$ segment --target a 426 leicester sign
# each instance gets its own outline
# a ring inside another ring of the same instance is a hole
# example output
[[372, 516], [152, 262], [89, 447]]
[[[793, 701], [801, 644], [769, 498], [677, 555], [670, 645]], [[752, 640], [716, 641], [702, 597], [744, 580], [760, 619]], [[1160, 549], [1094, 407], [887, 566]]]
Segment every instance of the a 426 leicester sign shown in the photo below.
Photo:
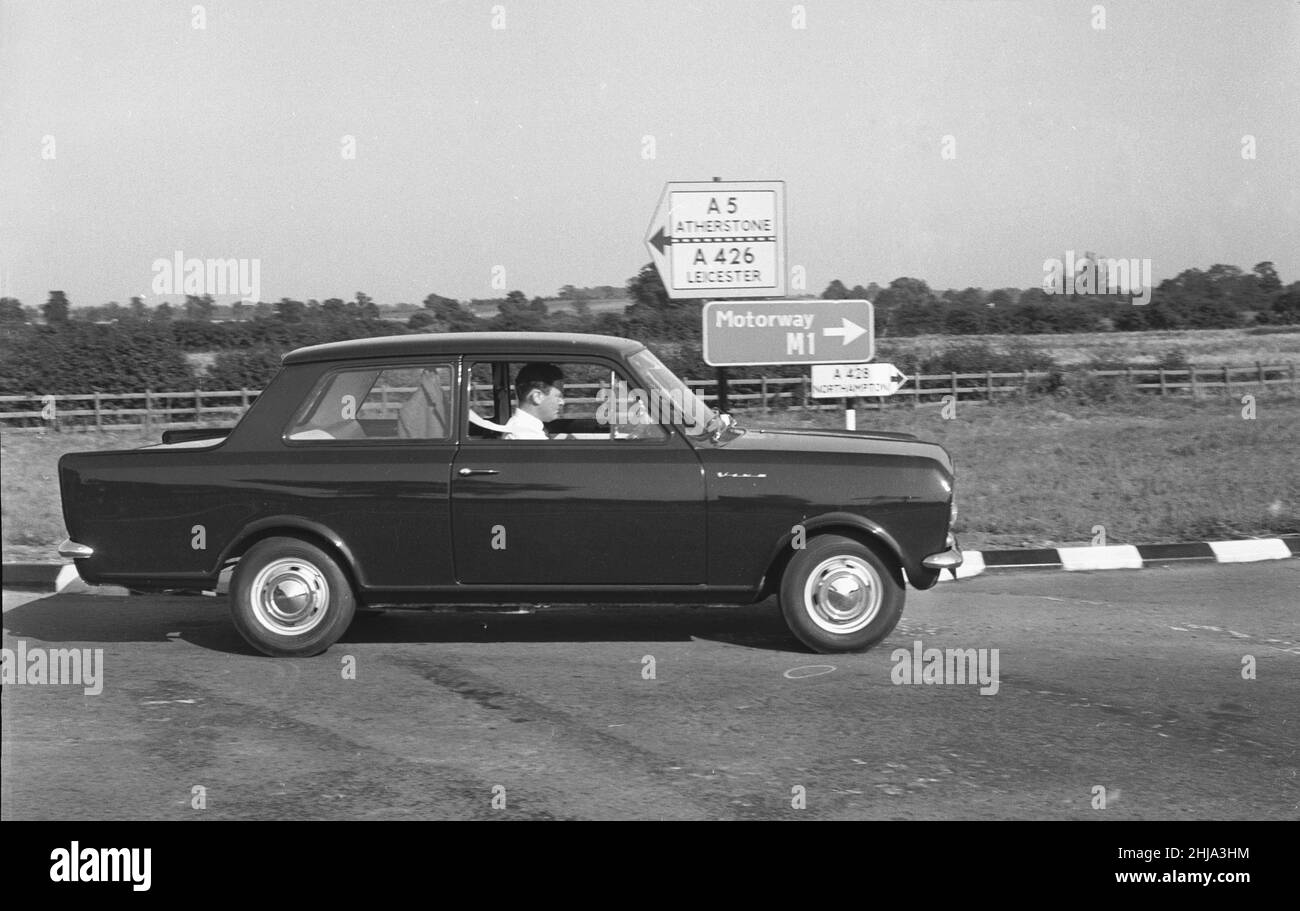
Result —
[[874, 315], [872, 302], [865, 300], [796, 299], [771, 301], [728, 301], [706, 303], [703, 309], [703, 354], [705, 362], [713, 366], [788, 364], [846, 364], [870, 361], [874, 356]]
[[714, 181], [710, 182], [671, 182], [666, 185], [646, 236], [646, 244], [670, 299], [692, 298], [779, 297], [786, 294], [785, 214], [784, 181]]

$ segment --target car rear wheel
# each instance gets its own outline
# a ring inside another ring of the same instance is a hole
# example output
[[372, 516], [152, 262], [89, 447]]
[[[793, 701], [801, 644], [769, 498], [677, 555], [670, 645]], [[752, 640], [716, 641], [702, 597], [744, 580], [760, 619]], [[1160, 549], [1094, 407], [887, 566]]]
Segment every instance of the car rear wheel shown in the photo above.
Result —
[[866, 546], [852, 539], [837, 535], [823, 535], [812, 539], [790, 561], [782, 578], [780, 600], [783, 615], [792, 633], [805, 645], [816, 652], [827, 653], [865, 651], [884, 639], [894, 628], [901, 617], [905, 596], [899, 571]]
[[336, 562], [319, 547], [297, 538], [279, 537], [257, 542], [239, 561], [230, 583], [231, 608], [235, 626], [250, 645], [270, 656], [304, 657], [323, 653], [344, 633], [352, 621], [356, 607], [356, 598], [348, 580]]

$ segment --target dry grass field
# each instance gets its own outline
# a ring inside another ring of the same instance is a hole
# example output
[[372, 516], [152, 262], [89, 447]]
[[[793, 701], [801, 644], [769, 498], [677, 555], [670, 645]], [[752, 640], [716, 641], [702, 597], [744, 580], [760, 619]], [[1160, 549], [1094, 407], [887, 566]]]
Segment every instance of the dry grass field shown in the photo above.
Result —
[[958, 346], [984, 343], [996, 349], [1004, 349], [1013, 342], [1025, 344], [1034, 351], [1048, 354], [1063, 366], [1086, 365], [1095, 359], [1128, 362], [1135, 366], [1155, 363], [1175, 349], [1180, 350], [1190, 362], [1203, 367], [1226, 366], [1249, 366], [1259, 362], [1267, 366], [1300, 362], [1300, 326], [1259, 329], [1192, 330], [1095, 333], [1071, 335], [1015, 335], [926, 336], [892, 339], [877, 339], [877, 360], [886, 361], [905, 352], [932, 356]]
[[61, 510], [57, 469], [58, 458], [65, 452], [133, 448], [160, 441], [160, 434], [146, 437], [138, 430], [111, 433], [82, 432], [56, 433], [0, 432], [0, 493], [3, 497], [0, 517], [3, 527], [3, 555], [5, 561], [59, 562], [55, 549], [66, 536]]
[[[1243, 420], [1239, 398], [1142, 398], [1105, 407], [1067, 404], [1048, 398], [992, 405], [961, 402], [953, 419], [944, 421], [938, 408], [860, 410], [858, 427], [908, 431], [945, 445], [958, 465], [959, 531], [967, 548], [1031, 546], [1090, 542], [1095, 525], [1104, 525], [1107, 543], [1146, 543], [1300, 532], [1300, 402], [1294, 396], [1259, 397], [1255, 420]], [[117, 433], [5, 433], [0, 436], [0, 480], [3, 490], [3, 543], [5, 560], [55, 560], [54, 549], [65, 535], [60, 511], [56, 464], [61, 453], [84, 449], [128, 448], [154, 441], [134, 431]], [[842, 426], [842, 412], [792, 412], [740, 417], [742, 425], [787, 427]]]

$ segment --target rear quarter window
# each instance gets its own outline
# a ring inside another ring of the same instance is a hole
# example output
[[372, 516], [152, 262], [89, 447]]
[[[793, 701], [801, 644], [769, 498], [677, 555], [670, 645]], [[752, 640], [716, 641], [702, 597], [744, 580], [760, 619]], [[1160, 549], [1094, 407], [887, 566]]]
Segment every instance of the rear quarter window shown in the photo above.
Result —
[[285, 439], [295, 442], [322, 442], [356, 440], [445, 440], [451, 437], [453, 393], [452, 370], [450, 364], [415, 364], [403, 366], [343, 368], [326, 373], [313, 389], [286, 430]]

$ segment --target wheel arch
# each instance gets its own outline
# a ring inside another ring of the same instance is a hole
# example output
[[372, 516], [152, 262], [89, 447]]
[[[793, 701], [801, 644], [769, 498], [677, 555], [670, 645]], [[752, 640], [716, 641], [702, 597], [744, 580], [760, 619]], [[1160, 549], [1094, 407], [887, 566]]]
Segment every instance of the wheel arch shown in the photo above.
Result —
[[319, 547], [333, 558], [352, 586], [354, 594], [359, 600], [362, 592], [361, 579], [354, 555], [340, 536], [322, 524], [294, 516], [276, 516], [262, 519], [248, 525], [240, 534], [222, 553], [218, 565], [223, 568], [236, 561], [257, 543], [271, 538], [282, 537], [298, 538]]
[[894, 537], [877, 523], [858, 515], [843, 512], [825, 514], [801, 521], [782, 537], [770, 554], [759, 598], [764, 599], [777, 593], [786, 568], [795, 553], [793, 542], [797, 525], [803, 525], [806, 539], [828, 534], [837, 534], [857, 541], [874, 552], [896, 571], [896, 580], [901, 586], [904, 581], [902, 574], [906, 567], [902, 548]]

